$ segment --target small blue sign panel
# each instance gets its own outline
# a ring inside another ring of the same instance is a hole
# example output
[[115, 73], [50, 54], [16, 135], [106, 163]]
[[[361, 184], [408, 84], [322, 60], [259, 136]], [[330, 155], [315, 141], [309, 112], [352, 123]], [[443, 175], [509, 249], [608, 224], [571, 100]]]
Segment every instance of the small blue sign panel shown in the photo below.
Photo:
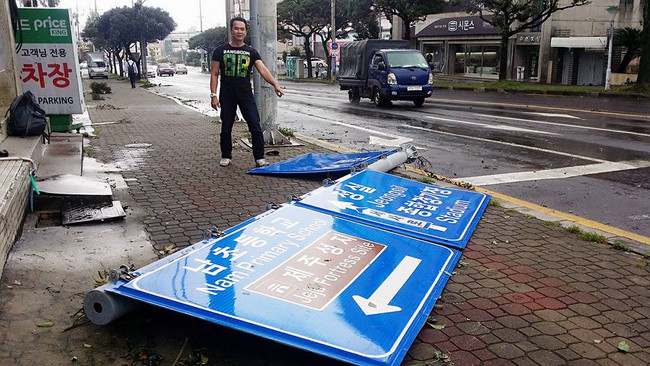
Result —
[[398, 365], [430, 313], [460, 256], [459, 251], [410, 237], [392, 233], [294, 205], [286, 205], [223, 236], [198, 243], [183, 253], [141, 272], [137, 278], [110, 291], [126, 296], [350, 363], [368, 365]]
[[481, 193], [449, 188], [443, 188], [366, 169], [347, 178], [343, 178], [335, 184], [315, 190], [307, 194], [296, 204], [389, 230], [462, 249], [465, 247], [489, 200], [489, 196]]
[[313, 153], [304, 154], [297, 157], [262, 167], [255, 168], [248, 171], [251, 174], [275, 174], [279, 175], [292, 174], [315, 174], [335, 172], [343, 172], [348, 173], [352, 170], [360, 167], [369, 165], [375, 162], [383, 156], [387, 156], [393, 154], [395, 150], [380, 151], [359, 153], [339, 154]]

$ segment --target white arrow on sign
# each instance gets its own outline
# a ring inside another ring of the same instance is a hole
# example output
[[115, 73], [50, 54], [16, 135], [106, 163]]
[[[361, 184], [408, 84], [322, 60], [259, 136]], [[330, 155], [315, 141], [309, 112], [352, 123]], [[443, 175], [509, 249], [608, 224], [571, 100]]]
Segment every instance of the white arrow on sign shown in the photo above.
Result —
[[341, 201], [327, 201], [331, 204], [341, 210], [350, 209], [364, 215], [379, 218], [409, 226], [421, 229], [428, 229], [442, 232], [446, 232], [447, 228], [445, 227], [433, 224], [426, 221], [407, 217], [393, 213], [385, 212], [370, 208], [363, 208], [355, 206], [353, 203]]
[[413, 273], [422, 260], [412, 257], [406, 256], [368, 299], [358, 295], [354, 295], [353, 298], [361, 309], [367, 315], [373, 315], [401, 311], [401, 307], [389, 305], [389, 304]]

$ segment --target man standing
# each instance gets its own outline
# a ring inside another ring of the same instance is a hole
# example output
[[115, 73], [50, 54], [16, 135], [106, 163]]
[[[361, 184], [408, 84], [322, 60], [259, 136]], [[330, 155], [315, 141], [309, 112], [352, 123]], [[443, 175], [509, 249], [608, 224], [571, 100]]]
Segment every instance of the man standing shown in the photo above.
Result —
[[136, 88], [135, 84], [137, 79], [138, 69], [136, 62], [134, 61], [132, 57], [127, 60], [127, 66], [128, 76], [130, 80], [132, 88]]
[[[257, 50], [243, 42], [247, 32], [247, 21], [241, 17], [235, 17], [230, 20], [231, 41], [217, 48], [213, 54], [211, 64], [210, 88], [211, 106], [215, 109], [220, 108], [221, 127], [220, 140], [221, 155], [220, 166], [228, 166], [232, 159], [232, 130], [238, 105], [251, 133], [251, 138], [256, 166], [267, 166], [264, 156], [264, 143], [263, 132], [260, 125], [260, 119], [250, 82], [251, 67], [255, 66], [262, 77], [273, 86], [278, 97], [284, 95], [280, 85], [263, 63]], [[216, 92], [219, 80], [221, 75], [221, 86], [219, 96]]]

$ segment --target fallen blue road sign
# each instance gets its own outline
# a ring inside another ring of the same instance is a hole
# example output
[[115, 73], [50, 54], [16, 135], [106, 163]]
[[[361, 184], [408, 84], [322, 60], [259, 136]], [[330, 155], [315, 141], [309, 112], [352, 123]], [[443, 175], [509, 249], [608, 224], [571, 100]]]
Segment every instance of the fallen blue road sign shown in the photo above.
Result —
[[134, 279], [109, 291], [340, 360], [363, 365], [398, 365], [432, 310], [460, 256], [459, 251], [415, 238], [389, 232], [293, 205], [285, 205], [277, 210], [228, 232], [224, 236], [203, 241], [172, 260], [165, 259], [158, 265], [150, 265]]
[[248, 173], [253, 174], [275, 174], [279, 175], [298, 174], [313, 174], [337, 172], [343, 172], [347, 173], [354, 169], [367, 166], [377, 161], [380, 157], [389, 155], [395, 152], [395, 150], [388, 150], [384, 151], [358, 153], [340, 154], [310, 153], [270, 165], [249, 170]]
[[330, 186], [322, 187], [307, 194], [295, 204], [307, 207], [385, 229], [462, 249], [465, 247], [489, 201], [489, 196], [481, 193], [449, 188], [443, 188], [371, 170], [364, 170], [341, 180]]

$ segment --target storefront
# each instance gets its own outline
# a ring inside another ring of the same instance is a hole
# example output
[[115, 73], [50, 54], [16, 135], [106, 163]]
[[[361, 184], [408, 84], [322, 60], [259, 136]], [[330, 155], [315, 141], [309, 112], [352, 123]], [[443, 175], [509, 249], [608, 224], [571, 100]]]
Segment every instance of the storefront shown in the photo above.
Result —
[[513, 73], [516, 80], [538, 80], [539, 76], [539, 64], [540, 44], [542, 37], [540, 32], [532, 32], [530, 33], [520, 33], [516, 35], [513, 63]]
[[418, 45], [434, 72], [452, 75], [458, 75], [471, 77], [497, 79], [499, 74], [500, 40], [500, 31], [486, 22], [478, 16], [455, 16], [453, 17], [446, 17], [435, 20], [415, 35]]
[[551, 40], [551, 46], [553, 78], [553, 83], [573, 85], [601, 85], [604, 83], [606, 59], [607, 37], [553, 37]]

